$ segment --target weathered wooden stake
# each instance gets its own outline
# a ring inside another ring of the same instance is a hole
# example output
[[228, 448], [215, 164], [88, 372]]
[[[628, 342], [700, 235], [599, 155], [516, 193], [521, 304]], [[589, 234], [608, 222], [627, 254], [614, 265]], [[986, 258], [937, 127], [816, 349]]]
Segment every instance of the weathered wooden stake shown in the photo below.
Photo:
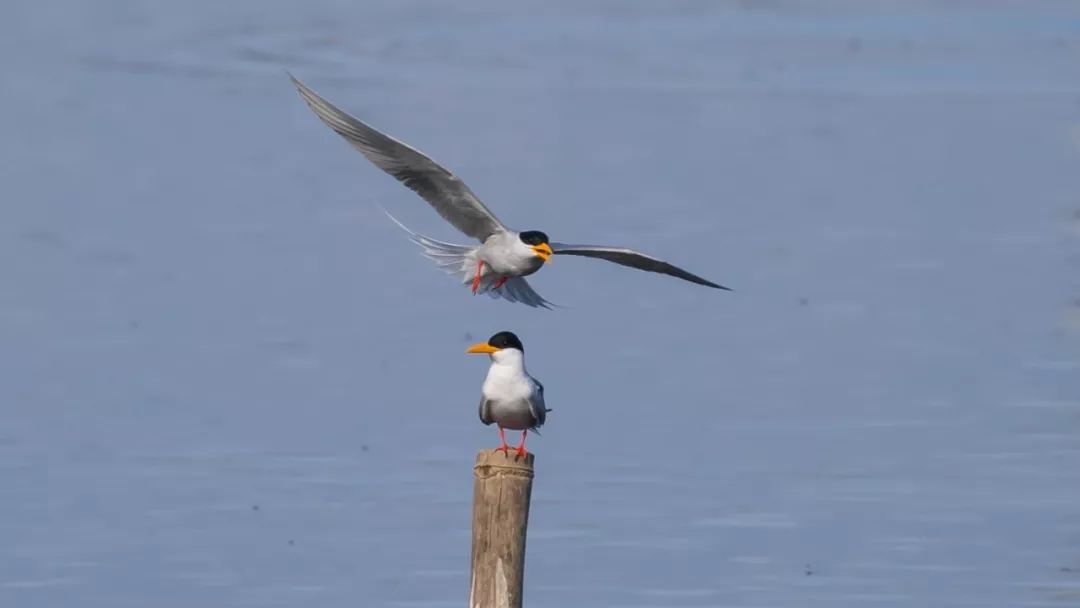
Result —
[[527, 525], [533, 475], [534, 456], [530, 453], [524, 458], [518, 457], [511, 451], [509, 455], [491, 450], [483, 450], [477, 454], [475, 470], [472, 534], [471, 575], [469, 608], [520, 608], [522, 604], [522, 593]]

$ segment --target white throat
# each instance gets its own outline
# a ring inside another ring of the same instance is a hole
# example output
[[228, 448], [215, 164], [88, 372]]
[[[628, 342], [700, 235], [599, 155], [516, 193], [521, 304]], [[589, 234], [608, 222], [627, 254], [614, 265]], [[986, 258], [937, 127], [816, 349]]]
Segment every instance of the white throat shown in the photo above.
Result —
[[492, 368], [500, 368], [508, 372], [513, 372], [519, 374], [525, 374], [524, 356], [523, 352], [514, 348], [507, 348], [498, 351], [491, 354]]

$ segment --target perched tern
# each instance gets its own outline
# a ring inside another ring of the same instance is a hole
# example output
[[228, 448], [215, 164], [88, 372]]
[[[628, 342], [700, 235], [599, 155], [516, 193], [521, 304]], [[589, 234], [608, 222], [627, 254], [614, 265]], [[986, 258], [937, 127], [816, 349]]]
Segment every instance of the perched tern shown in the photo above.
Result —
[[506, 330], [495, 334], [486, 342], [474, 344], [467, 349], [465, 353], [490, 354], [491, 364], [482, 387], [482, 394], [479, 406], [479, 418], [486, 425], [497, 424], [501, 443], [497, 451], [507, 452], [509, 448], [503, 429], [522, 430], [521, 440], [515, 451], [521, 457], [526, 455], [525, 443], [528, 430], [536, 431], [544, 424], [548, 410], [545, 405], [543, 385], [527, 373], [524, 364], [524, 350], [521, 340], [513, 333]]
[[306, 103], [323, 122], [359, 151], [372, 163], [410, 188], [426, 201], [448, 222], [464, 234], [480, 241], [480, 246], [462, 246], [432, 239], [411, 231], [391, 216], [423, 250], [424, 254], [449, 273], [459, 276], [464, 284], [470, 285], [473, 293], [483, 293], [532, 306], [550, 308], [551, 304], [532, 289], [524, 277], [537, 271], [555, 255], [572, 255], [604, 259], [619, 264], [643, 270], [665, 274], [704, 286], [725, 290], [729, 289], [652, 256], [625, 248], [593, 245], [573, 245], [550, 241], [545, 233], [537, 230], [515, 231], [505, 226], [458, 177], [418, 150], [365, 124], [318, 95], [290, 74], [293, 83]]

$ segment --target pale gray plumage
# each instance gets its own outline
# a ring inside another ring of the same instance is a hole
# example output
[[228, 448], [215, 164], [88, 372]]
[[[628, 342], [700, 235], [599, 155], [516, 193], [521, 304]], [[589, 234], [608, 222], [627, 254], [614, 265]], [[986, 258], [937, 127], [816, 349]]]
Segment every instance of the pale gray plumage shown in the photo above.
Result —
[[410, 146], [372, 128], [336, 107], [289, 74], [290, 78], [307, 104], [322, 121], [345, 139], [371, 162], [416, 192], [436, 210], [443, 218], [465, 234], [482, 242], [494, 233], [507, 230], [493, 214], [459, 178], [424, 154]]

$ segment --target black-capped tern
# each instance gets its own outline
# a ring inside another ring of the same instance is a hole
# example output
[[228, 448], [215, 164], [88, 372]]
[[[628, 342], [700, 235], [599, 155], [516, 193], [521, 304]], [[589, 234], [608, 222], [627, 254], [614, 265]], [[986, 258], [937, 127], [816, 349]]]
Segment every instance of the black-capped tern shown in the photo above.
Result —
[[525, 370], [523, 344], [515, 334], [509, 331], [502, 331], [495, 334], [486, 342], [475, 344], [466, 349], [467, 353], [490, 355], [491, 363], [483, 385], [479, 409], [480, 420], [486, 425], [497, 424], [502, 445], [496, 450], [506, 452], [510, 449], [506, 441], [504, 429], [518, 430], [522, 431], [521, 441], [515, 450], [519, 456], [526, 456], [525, 442], [529, 430], [536, 431], [544, 424], [548, 410], [545, 405], [543, 385]]
[[502, 224], [495, 216], [459, 178], [420, 151], [371, 127], [338, 108], [314, 92], [290, 74], [293, 83], [306, 103], [323, 122], [364, 155], [369, 161], [414, 191], [427, 202], [448, 222], [463, 233], [478, 240], [480, 246], [463, 246], [432, 239], [411, 231], [391, 216], [423, 250], [424, 254], [449, 273], [459, 276], [464, 284], [470, 285], [473, 293], [483, 293], [532, 306], [550, 308], [551, 304], [534, 291], [524, 277], [536, 272], [555, 255], [571, 255], [597, 258], [643, 270], [665, 274], [704, 286], [725, 290], [729, 289], [652, 256], [622, 247], [565, 244], [551, 241], [545, 233], [537, 230], [515, 231]]

